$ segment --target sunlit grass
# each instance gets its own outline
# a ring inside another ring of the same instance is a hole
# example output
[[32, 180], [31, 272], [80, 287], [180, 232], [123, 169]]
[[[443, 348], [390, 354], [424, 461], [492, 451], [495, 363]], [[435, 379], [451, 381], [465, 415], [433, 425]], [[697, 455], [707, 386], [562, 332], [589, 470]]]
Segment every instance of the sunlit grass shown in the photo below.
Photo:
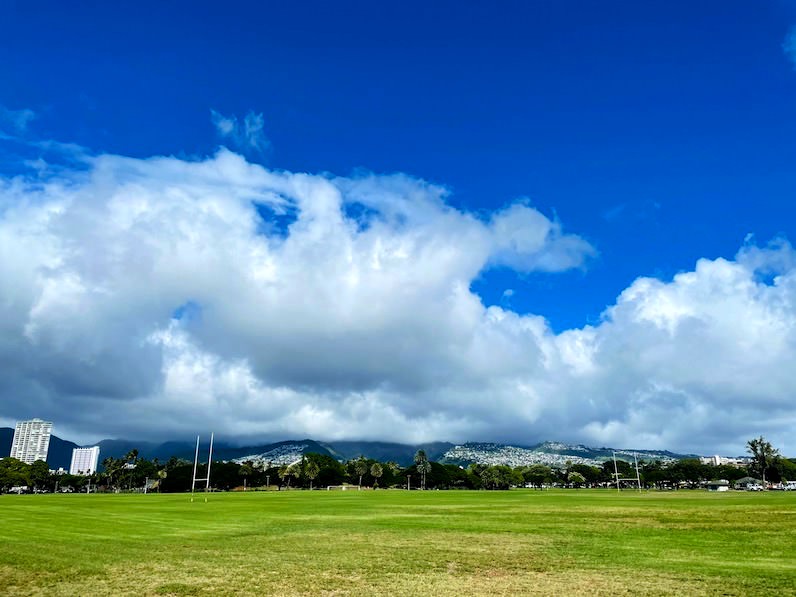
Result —
[[716, 594], [739, 595], [776, 591], [780, 594], [796, 593], [796, 493], [710, 494], [700, 492], [618, 493], [608, 491], [408, 492], [386, 491], [369, 492], [303, 492], [215, 494], [191, 504], [186, 495], [68, 495], [0, 496], [0, 592], [11, 594], [299, 594]]

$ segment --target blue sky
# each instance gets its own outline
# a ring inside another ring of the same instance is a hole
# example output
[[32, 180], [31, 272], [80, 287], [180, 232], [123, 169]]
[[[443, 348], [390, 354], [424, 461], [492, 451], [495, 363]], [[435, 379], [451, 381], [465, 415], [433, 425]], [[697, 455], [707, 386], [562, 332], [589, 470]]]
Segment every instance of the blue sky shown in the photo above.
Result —
[[[578, 263], [552, 272], [497, 263], [479, 270], [469, 284], [485, 305], [500, 305], [513, 314], [543, 316], [554, 333], [600, 324], [603, 312], [641, 276], [670, 282], [677, 272], [692, 272], [699, 259], [734, 259], [741, 248], [794, 237], [796, 174], [796, 60], [788, 55], [789, 32], [796, 23], [796, 5], [791, 2], [723, 2], [633, 2], [371, 3], [367, 2], [241, 3], [86, 3], [77, 8], [60, 3], [5, 3], [0, 21], [0, 108], [5, 111], [5, 138], [0, 140], [0, 171], [8, 180], [29, 168], [20, 161], [45, 155], [41, 142], [73, 143], [95, 156], [114, 155], [137, 159], [160, 155], [191, 162], [213, 156], [221, 144], [269, 170], [353, 177], [403, 173], [448, 189], [447, 205], [485, 220], [520, 200], [594, 248]], [[248, 115], [256, 120], [257, 147], [214, 126], [214, 115], [243, 129]], [[26, 109], [36, 116], [15, 128], [12, 124]]]
[[791, 232], [796, 172], [791, 163], [796, 150], [796, 75], [782, 48], [796, 11], [784, 3], [698, 2], [517, 2], [491, 6], [459, 3], [407, 3], [379, 7], [367, 2], [230, 4], [143, 3], [124, 9], [100, 2], [79, 9], [53, 2], [45, 10], [21, 1], [6, 7], [0, 47], [0, 100], [8, 109], [33, 108], [39, 116], [31, 126], [37, 135], [80, 144], [91, 149], [141, 157], [159, 154], [206, 155], [220, 142], [210, 124], [210, 109], [226, 114], [262, 113], [270, 149], [249, 157], [275, 168], [346, 175], [359, 168], [380, 172], [406, 172], [451, 188], [453, 203], [474, 210], [496, 208], [521, 196], [593, 243], [601, 255], [583, 271], [553, 276], [489, 272], [473, 286], [490, 304], [511, 287], [513, 308], [544, 314], [558, 330], [593, 321], [637, 275], [669, 276], [692, 266], [699, 257], [733, 256], [749, 232], [762, 241]]

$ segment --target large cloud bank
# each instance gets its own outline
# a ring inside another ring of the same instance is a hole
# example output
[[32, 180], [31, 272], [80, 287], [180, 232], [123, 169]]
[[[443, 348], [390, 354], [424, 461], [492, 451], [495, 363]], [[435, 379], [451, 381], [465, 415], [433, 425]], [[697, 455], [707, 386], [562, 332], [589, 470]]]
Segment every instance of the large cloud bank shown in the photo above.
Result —
[[595, 253], [591, 245], [523, 202], [484, 217], [459, 211], [446, 203], [446, 190], [404, 175], [347, 178], [269, 171], [225, 150], [201, 162], [162, 157], [145, 160], [106, 155], [90, 158], [82, 167], [39, 178], [0, 178], [0, 419], [44, 416], [84, 436], [174, 436], [214, 429], [218, 435], [266, 439], [310, 436], [321, 439], [360, 438], [412, 442], [438, 439], [530, 442], [550, 438], [611, 445], [738, 451], [752, 434], [763, 433], [785, 448], [796, 419], [796, 333], [796, 272], [793, 249], [785, 241], [765, 248], [745, 246], [733, 260], [704, 260], [669, 282], [641, 278], [624, 291], [597, 326], [553, 334], [544, 318], [484, 305], [469, 287], [478, 274], [493, 266], [548, 273], [580, 267]]

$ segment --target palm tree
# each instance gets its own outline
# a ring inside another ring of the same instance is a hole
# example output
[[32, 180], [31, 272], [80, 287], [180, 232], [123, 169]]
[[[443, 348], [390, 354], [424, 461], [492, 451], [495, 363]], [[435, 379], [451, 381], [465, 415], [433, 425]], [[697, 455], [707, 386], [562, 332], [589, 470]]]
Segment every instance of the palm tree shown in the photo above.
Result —
[[310, 490], [314, 489], [313, 488], [313, 481], [318, 475], [320, 471], [320, 467], [317, 462], [311, 460], [306, 463], [304, 471], [305, 475], [310, 481]]
[[426, 477], [427, 473], [431, 472], [432, 468], [431, 464], [428, 460], [424, 460], [417, 464], [417, 468], [418, 472], [422, 474], [422, 483], [421, 488], [425, 490], [426, 488]]
[[104, 469], [104, 473], [108, 480], [110, 486], [115, 489], [114, 477], [121, 471], [122, 461], [116, 459], [112, 457], [107, 457], [102, 461], [102, 465]]
[[288, 468], [288, 472], [291, 476], [295, 477], [297, 481], [300, 477], [302, 473], [301, 467], [300, 467], [299, 463], [292, 463]]
[[378, 482], [379, 478], [383, 475], [383, 468], [380, 463], [376, 462], [371, 466], [370, 471], [371, 476], [375, 479], [374, 486], [378, 486]]
[[287, 485], [289, 488], [290, 482], [290, 474], [289, 469], [287, 465], [281, 465], [278, 470], [278, 476], [283, 483], [287, 478]]
[[157, 475], [159, 479], [158, 482], [158, 493], [160, 493], [160, 491], [163, 480], [165, 480], [167, 476], [167, 471], [165, 468], [158, 470]]
[[361, 489], [362, 481], [362, 477], [367, 473], [368, 469], [367, 462], [361, 455], [354, 463], [354, 469], [355, 473], [359, 476], [359, 486]]
[[414, 461], [416, 465], [417, 471], [422, 475], [421, 488], [425, 490], [426, 484], [426, 474], [431, 471], [431, 466], [428, 460], [428, 458], [424, 450], [418, 450], [414, 457]]
[[768, 467], [775, 463], [779, 457], [779, 451], [773, 447], [771, 443], [765, 440], [763, 436], [747, 441], [747, 451], [752, 455], [752, 465], [761, 475], [763, 486], [765, 489], [766, 485], [765, 473]]
[[[125, 468], [129, 469], [128, 478], [128, 489], [131, 489], [132, 485], [133, 470], [136, 466], [139, 453], [137, 449], [132, 449], [126, 454], [124, 459], [125, 463]], [[132, 460], [132, 468], [130, 465]]]
[[247, 477], [253, 474], [254, 470], [250, 462], [244, 462], [239, 469], [239, 474], [243, 477], [244, 483], [244, 491], [246, 491], [246, 483]]

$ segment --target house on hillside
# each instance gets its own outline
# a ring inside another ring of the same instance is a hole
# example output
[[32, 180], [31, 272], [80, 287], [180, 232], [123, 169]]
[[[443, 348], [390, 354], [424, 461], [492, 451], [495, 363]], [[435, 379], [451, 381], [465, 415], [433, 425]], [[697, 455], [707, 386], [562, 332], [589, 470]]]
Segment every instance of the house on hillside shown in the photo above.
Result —
[[723, 480], [713, 480], [706, 483], [706, 487], [708, 491], [720, 492], [729, 491], [729, 481], [721, 479]]

